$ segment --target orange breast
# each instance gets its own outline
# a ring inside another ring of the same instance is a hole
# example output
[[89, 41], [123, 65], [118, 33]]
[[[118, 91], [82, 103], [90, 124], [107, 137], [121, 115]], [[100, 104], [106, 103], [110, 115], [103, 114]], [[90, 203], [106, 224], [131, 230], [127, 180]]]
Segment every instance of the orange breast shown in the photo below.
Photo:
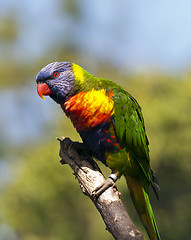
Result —
[[112, 99], [113, 95], [113, 92], [106, 93], [105, 89], [98, 90], [92, 89], [91, 91], [83, 92], [81, 92], [69, 98], [69, 100], [65, 102], [62, 106], [62, 108], [68, 117], [70, 118], [74, 125], [77, 130], [88, 130], [88, 129], [96, 126], [110, 119], [110, 118], [114, 113], [114, 103]]

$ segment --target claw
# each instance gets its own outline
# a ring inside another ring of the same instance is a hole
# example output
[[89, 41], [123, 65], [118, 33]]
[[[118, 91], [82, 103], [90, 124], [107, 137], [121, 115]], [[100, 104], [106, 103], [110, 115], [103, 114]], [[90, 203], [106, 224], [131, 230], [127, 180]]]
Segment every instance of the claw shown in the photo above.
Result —
[[107, 179], [102, 183], [98, 186], [96, 187], [92, 193], [92, 198], [95, 199], [93, 200], [98, 199], [98, 197], [110, 187], [112, 187], [115, 183], [117, 179], [117, 175], [115, 174], [111, 174], [108, 179]]

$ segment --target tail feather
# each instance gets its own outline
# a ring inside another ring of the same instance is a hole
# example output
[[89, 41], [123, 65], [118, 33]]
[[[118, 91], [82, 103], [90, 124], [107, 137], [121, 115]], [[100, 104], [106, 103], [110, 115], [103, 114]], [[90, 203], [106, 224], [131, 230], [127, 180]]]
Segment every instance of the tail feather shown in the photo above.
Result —
[[131, 177], [127, 175], [125, 176], [127, 184], [129, 188], [131, 197], [139, 216], [147, 232], [150, 239], [153, 240], [161, 240], [157, 227], [152, 209], [149, 198], [148, 194], [141, 185], [141, 183], [134, 178]]

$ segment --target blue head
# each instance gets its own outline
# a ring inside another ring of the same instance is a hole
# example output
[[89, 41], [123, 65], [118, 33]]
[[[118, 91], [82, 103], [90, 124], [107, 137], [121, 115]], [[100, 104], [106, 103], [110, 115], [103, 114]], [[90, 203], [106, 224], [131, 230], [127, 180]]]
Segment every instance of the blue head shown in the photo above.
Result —
[[72, 69], [72, 63], [68, 62], [54, 62], [49, 64], [43, 68], [41, 70], [37, 75], [36, 77], [37, 87], [37, 91], [39, 95], [44, 99], [43, 95], [48, 95], [55, 101], [60, 104], [61, 104], [68, 99], [67, 98], [75, 93], [74, 80], [74, 75]]

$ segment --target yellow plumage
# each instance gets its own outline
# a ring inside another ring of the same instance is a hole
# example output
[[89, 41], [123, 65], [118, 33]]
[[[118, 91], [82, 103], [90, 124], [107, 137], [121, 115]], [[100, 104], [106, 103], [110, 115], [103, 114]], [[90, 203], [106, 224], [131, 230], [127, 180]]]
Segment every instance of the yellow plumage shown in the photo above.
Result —
[[93, 113], [97, 110], [99, 109], [99, 111], [104, 113], [109, 112], [113, 114], [114, 112], [113, 104], [113, 100], [106, 94], [106, 90], [105, 89], [97, 90], [93, 89], [90, 91], [85, 93], [84, 96], [84, 103], [88, 104], [89, 106], [89, 111], [91, 111]]
[[78, 65], [74, 63], [73, 62], [72, 67], [73, 73], [75, 77], [75, 79], [80, 83], [78, 84], [83, 84], [85, 79], [84, 77], [84, 73], [82, 68]]
[[68, 116], [69, 114], [72, 119], [74, 124], [77, 129], [91, 127], [95, 126], [109, 119], [114, 113], [114, 103], [112, 99], [113, 94], [111, 93], [113, 92], [108, 93], [107, 94], [105, 89], [102, 89], [98, 90], [92, 89], [92, 90], [85, 92], [81, 92], [70, 98], [69, 99], [69, 100], [64, 103], [64, 110]]

